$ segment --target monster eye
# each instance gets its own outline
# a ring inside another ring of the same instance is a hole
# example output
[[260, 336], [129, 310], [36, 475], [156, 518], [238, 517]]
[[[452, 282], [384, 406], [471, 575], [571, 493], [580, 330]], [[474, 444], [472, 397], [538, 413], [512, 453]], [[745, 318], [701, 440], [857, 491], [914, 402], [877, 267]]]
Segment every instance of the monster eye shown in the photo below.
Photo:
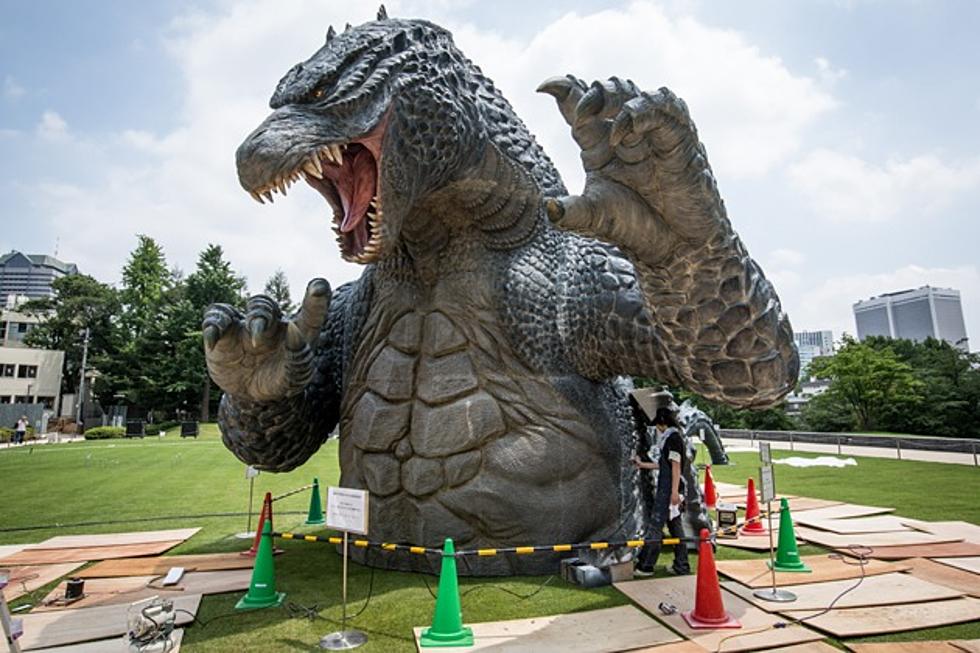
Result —
[[324, 95], [325, 91], [322, 87], [318, 87], [320, 88], [315, 89], [312, 94], [312, 99], [316, 100], [320, 99]]

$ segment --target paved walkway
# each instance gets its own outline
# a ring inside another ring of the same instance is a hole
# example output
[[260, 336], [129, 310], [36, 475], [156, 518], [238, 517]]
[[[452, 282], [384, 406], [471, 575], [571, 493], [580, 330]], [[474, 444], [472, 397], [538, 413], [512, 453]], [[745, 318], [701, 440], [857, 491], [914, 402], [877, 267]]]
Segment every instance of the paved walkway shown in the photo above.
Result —
[[[978, 464], [972, 453], [945, 452], [902, 449], [900, 453], [894, 448], [858, 446], [842, 444], [839, 450], [836, 443], [821, 444], [813, 443], [802, 443], [776, 442], [769, 442], [772, 450], [796, 451], [806, 453], [821, 453], [845, 456], [859, 456], [933, 462], [960, 464], [972, 466]], [[722, 441], [726, 448], [749, 448], [758, 449], [759, 440], [753, 441], [737, 438], [723, 438]]]
[[28, 446], [54, 444], [72, 442], [84, 441], [84, 437], [80, 436], [50, 433], [43, 437], [35, 440], [28, 440], [20, 444], [14, 444], [7, 442], [0, 443], [0, 449], [14, 448]]

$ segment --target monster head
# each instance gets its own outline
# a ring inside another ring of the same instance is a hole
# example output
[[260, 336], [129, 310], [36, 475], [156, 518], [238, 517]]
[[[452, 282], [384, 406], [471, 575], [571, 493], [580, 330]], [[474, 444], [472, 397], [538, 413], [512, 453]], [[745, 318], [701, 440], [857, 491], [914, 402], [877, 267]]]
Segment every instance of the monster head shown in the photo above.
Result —
[[[282, 193], [295, 181], [303, 177], [329, 203], [343, 259], [369, 264], [395, 248], [405, 223], [424, 199], [474, 168], [489, 143], [501, 140], [494, 124], [520, 124], [501, 95], [456, 48], [448, 31], [424, 20], [389, 20], [382, 7], [377, 20], [335, 34], [331, 26], [325, 43], [311, 58], [293, 67], [279, 83], [269, 105], [274, 111], [243, 143], [236, 152], [240, 184], [258, 200]], [[537, 150], [538, 169], [544, 159], [548, 186], [561, 185], [545, 156]], [[520, 134], [524, 146], [538, 149], [529, 134]], [[499, 111], [510, 113], [505, 121]]]

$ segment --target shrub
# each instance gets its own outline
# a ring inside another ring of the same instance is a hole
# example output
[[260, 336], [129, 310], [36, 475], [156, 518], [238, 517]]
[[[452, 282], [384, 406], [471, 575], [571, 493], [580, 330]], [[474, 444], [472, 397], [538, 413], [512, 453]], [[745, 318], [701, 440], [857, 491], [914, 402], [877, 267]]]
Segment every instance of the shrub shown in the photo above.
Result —
[[125, 428], [123, 427], [100, 426], [89, 429], [85, 431], [84, 436], [86, 440], [90, 440], [116, 438], [123, 438], [125, 434]]
[[[14, 433], [14, 428], [0, 427], [0, 442], [7, 443], [12, 441]], [[25, 434], [24, 439], [25, 442], [38, 439], [33, 427], [29, 426]]]
[[146, 435], [158, 435], [162, 432], [167, 431], [179, 426], [179, 422], [171, 421], [166, 421], [154, 424], [145, 424], [145, 431]]

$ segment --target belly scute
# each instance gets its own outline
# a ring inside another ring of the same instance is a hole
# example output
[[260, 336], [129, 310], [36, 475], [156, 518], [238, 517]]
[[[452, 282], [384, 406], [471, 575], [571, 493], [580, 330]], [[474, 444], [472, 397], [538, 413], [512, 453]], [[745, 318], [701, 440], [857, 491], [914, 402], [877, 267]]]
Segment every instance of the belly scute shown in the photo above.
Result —
[[495, 399], [485, 392], [481, 391], [442, 406], [432, 407], [418, 400], [414, 405], [410, 432], [411, 445], [416, 454], [427, 457], [443, 457], [477, 447], [494, 436], [504, 433], [506, 429], [502, 413]]

